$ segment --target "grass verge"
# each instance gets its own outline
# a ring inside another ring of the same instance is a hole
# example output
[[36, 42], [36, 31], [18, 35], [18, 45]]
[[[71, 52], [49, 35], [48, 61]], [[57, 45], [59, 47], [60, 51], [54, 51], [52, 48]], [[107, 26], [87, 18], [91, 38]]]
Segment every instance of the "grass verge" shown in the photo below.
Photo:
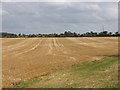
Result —
[[81, 64], [76, 65], [71, 67], [66, 68], [62, 70], [59, 70], [55, 72], [48, 74], [49, 75], [39, 77], [32, 80], [25, 81], [21, 82], [16, 85], [10, 86], [12, 88], [118, 88], [118, 56], [110, 56], [112, 57], [108, 57], [101, 60], [96, 60], [89, 62], [85, 62]]

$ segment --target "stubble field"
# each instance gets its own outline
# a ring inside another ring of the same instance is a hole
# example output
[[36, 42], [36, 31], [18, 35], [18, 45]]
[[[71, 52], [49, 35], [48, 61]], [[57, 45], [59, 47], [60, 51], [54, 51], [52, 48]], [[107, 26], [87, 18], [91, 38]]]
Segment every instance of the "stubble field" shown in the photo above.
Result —
[[3, 38], [2, 41], [2, 57], [3, 83], [3, 87], [8, 87], [13, 84], [23, 81], [24, 81], [38, 77], [54, 71], [58, 70], [78, 64], [88, 61], [96, 60], [100, 60], [100, 59], [105, 57], [108, 56], [118, 55], [118, 37], [73, 37], [68, 37], [66, 38]]

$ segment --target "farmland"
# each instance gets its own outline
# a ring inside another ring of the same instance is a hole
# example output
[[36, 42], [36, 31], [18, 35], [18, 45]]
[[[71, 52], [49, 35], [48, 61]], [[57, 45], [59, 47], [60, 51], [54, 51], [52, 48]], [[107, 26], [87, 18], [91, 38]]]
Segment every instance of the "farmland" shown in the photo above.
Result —
[[24, 81], [30, 80], [36, 77], [43, 76], [58, 70], [64, 69], [64, 68], [72, 66], [83, 63], [84, 62], [89, 62], [95, 60], [99, 60], [105, 57], [109, 56], [113, 56], [118, 55], [118, 37], [71, 37], [61, 38], [57, 38], [53, 37], [55, 38], [3, 38], [2, 41], [2, 60], [3, 80], [3, 87], [8, 87], [19, 82]]

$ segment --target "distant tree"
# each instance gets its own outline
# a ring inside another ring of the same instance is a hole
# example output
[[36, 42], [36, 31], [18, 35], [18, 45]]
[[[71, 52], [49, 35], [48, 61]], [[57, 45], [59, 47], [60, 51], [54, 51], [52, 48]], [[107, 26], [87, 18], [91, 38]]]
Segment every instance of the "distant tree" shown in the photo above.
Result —
[[67, 36], [68, 34], [67, 30], [66, 32], [65, 30], [64, 35]]
[[109, 32], [109, 35], [112, 35], [112, 32]]
[[100, 36], [108, 36], [108, 31], [102, 31], [104, 32], [100, 32], [99, 35]]
[[106, 35], [108, 34], [108, 31], [103, 31], [103, 34]]
[[116, 32], [115, 31], [115, 35], [118, 35], [120, 33]]
[[20, 34], [22, 33], [18, 34], [19, 37], [23, 36]]
[[78, 36], [76, 32], [73, 33], [75, 38], [76, 37]]

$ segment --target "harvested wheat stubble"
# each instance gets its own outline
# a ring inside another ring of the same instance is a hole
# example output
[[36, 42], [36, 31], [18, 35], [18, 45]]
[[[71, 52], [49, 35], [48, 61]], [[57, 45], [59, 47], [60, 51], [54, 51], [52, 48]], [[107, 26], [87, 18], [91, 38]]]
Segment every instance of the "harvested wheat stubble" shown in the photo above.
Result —
[[44, 75], [55, 70], [62, 69], [62, 68], [72, 66], [72, 65], [81, 63], [85, 61], [90, 61], [94, 59], [98, 60], [106, 56], [113, 55], [117, 55], [118, 53], [118, 37], [78, 37], [74, 38], [71, 37], [67, 38], [14, 38], [2, 39], [2, 46], [3, 44], [2, 53], [2, 57], [3, 63], [2, 61], [3, 67], [3, 87], [9, 87], [9, 85], [17, 83], [21, 81], [23, 81], [34, 78], [39, 76]]

